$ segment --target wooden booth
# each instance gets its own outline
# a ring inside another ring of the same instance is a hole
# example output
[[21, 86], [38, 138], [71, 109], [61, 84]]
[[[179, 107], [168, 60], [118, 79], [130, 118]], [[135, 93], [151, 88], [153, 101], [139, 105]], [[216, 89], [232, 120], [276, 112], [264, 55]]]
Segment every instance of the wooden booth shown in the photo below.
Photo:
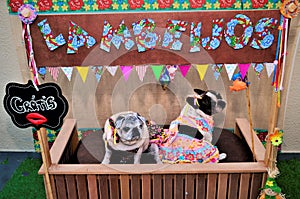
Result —
[[[206, 1], [206, 4], [194, 1], [183, 2], [159, 1], [151, 2], [129, 2], [91, 1], [77, 4], [75, 0], [68, 4], [63, 2], [54, 2], [49, 8], [42, 4], [32, 2], [39, 10], [38, 18], [30, 25], [30, 31], [37, 70], [44, 68], [52, 73], [41, 80], [37, 72], [33, 75], [42, 81], [52, 81], [51, 78], [58, 82], [70, 105], [70, 110], [56, 139], [39, 172], [44, 175], [47, 198], [101, 198], [106, 199], [145, 198], [217, 198], [222, 199], [226, 198], [251, 199], [257, 198], [268, 176], [267, 169], [272, 148], [268, 142], [266, 150], [252, 128], [264, 128], [272, 131], [276, 126], [278, 93], [275, 94], [273, 85], [278, 86], [279, 69], [275, 69], [274, 60], [282, 64], [281, 55], [278, 59], [278, 45], [284, 36], [283, 19], [274, 2], [269, 1], [268, 7], [275, 10], [267, 10], [267, 4], [260, 5], [255, 1], [236, 1], [232, 3], [220, 1]], [[216, 124], [222, 128], [231, 128], [248, 145], [254, 159], [250, 162], [236, 162], [212, 164], [111, 164], [107, 165], [97, 164], [73, 164], [72, 160], [79, 146], [78, 127], [102, 128], [106, 119], [118, 111], [132, 110], [146, 116], [152, 115], [150, 119], [157, 117], [160, 124], [167, 125], [178, 116], [185, 102], [185, 98], [193, 88], [212, 89], [221, 93], [227, 101], [226, 111]], [[243, 70], [251, 83], [247, 91], [231, 92], [228, 87], [233, 83], [224, 68], [228, 64], [236, 65], [236, 72]], [[179, 67], [174, 78], [164, 91], [159, 82], [160, 75], [153, 67], [158, 66], [162, 69], [167, 65], [175, 65]], [[258, 80], [257, 76], [261, 73], [256, 66], [270, 67], [270, 63], [275, 75], [275, 82], [267, 73]], [[134, 75], [131, 69], [149, 65], [147, 74], [142, 78], [138, 75]], [[89, 77], [105, 68], [107, 73], [99, 72], [97, 80]], [[119, 47], [117, 41], [112, 40], [116, 36], [123, 38]], [[114, 67], [121, 67], [113, 76], [110, 70]], [[71, 76], [58, 76], [58, 69]], [[162, 112], [150, 108], [158, 104]], [[16, 12], [12, 4], [9, 11]], [[41, 138], [45, 144], [48, 138]], [[154, 74], [149, 73], [151, 66]], [[265, 10], [247, 10], [259, 8]], [[79, 75], [75, 76], [75, 67]], [[267, 42], [263, 39], [270, 36]], [[167, 36], [172, 38], [169, 42]]]

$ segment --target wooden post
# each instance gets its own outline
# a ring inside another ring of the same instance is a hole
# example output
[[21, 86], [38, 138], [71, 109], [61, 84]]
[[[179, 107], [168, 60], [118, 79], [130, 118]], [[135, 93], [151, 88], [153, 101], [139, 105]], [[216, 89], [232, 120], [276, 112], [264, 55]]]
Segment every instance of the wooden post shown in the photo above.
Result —
[[[267, 138], [271, 133], [273, 133], [277, 124], [278, 116], [278, 111], [279, 109], [277, 104], [278, 100], [278, 96], [279, 94], [275, 92], [273, 92], [272, 99], [270, 114], [270, 117], [268, 129], [268, 134]], [[269, 139], [267, 139], [266, 142], [266, 147], [265, 160], [265, 164], [268, 166], [270, 166], [271, 160], [270, 161], [271, 155], [272, 153], [273, 155], [272, 148], [273, 148], [271, 143]]]
[[45, 179], [45, 186], [47, 195], [49, 199], [53, 199], [53, 195], [52, 190], [48, 169], [49, 168], [51, 164], [51, 160], [48, 143], [47, 132], [45, 128], [42, 128], [37, 131], [38, 135], [38, 138], [40, 142], [41, 153], [44, 167], [45, 175], [44, 173]]
[[252, 115], [251, 110], [250, 95], [250, 86], [249, 84], [246, 92], [247, 99], [248, 109], [248, 114], [250, 126], [251, 139], [251, 143], [252, 147], [251, 145], [253, 156], [253, 161], [257, 160], [256, 159], [254, 141], [254, 133], [253, 126]]

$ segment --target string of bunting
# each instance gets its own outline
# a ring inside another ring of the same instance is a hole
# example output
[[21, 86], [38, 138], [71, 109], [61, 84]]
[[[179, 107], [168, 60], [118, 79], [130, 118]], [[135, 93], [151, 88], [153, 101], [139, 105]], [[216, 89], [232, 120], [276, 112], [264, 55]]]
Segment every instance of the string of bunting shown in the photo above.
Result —
[[122, 66], [86, 66], [64, 67], [43, 67], [39, 68], [38, 73], [41, 78], [45, 79], [46, 74], [48, 71], [54, 81], [58, 81], [59, 71], [62, 71], [69, 81], [73, 80], [72, 79], [72, 75], [75, 67], [83, 82], [86, 82], [88, 75], [89, 71], [92, 71], [96, 78], [97, 82], [100, 82], [101, 78], [105, 71], [109, 72], [111, 76], [115, 76], [118, 69], [121, 70], [123, 76], [125, 81], [128, 81], [129, 77], [134, 69], [140, 80], [143, 81], [147, 71], [147, 69], [151, 68], [153, 73], [156, 80], [159, 81], [162, 75], [167, 73], [170, 81], [174, 79], [177, 71], [185, 78], [192, 67], [198, 72], [200, 80], [203, 81], [207, 71], [209, 67], [213, 72], [215, 78], [217, 81], [224, 67], [230, 81], [234, 73], [238, 68], [242, 76], [248, 74], [247, 73], [251, 67], [259, 79], [265, 69], [268, 77], [274, 72], [276, 65], [275, 63], [249, 63], [247, 64], [196, 64], [174, 65], [154, 65]]

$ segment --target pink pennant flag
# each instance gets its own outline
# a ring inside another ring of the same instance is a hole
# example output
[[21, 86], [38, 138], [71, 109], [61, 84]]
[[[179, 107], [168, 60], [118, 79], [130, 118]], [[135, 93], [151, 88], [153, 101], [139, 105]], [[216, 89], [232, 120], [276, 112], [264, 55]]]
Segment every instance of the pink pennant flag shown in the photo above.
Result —
[[125, 81], [127, 81], [132, 70], [133, 66], [120, 66], [122, 72], [124, 77]]
[[185, 77], [191, 66], [192, 65], [180, 65], [179, 68], [181, 72], [183, 77]]
[[59, 72], [59, 68], [61, 67], [48, 67], [48, 69], [52, 77], [55, 81], [57, 81]]
[[238, 64], [242, 78], [243, 80], [246, 75], [251, 64], [249, 63], [247, 64]]
[[143, 80], [145, 75], [148, 67], [148, 65], [143, 65], [141, 66], [137, 66], [135, 67], [139, 78], [142, 82]]

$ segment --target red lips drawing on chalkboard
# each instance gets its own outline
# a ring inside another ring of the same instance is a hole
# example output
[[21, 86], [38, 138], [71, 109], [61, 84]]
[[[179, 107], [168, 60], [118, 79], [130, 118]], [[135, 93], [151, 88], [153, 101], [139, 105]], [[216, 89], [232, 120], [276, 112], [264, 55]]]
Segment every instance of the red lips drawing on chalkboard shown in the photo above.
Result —
[[11, 117], [14, 124], [21, 128], [25, 128], [31, 126], [38, 128], [44, 127], [55, 130], [61, 127], [64, 118], [68, 111], [68, 103], [66, 99], [62, 94], [60, 87], [56, 84], [52, 83], [47, 83], [40, 85], [38, 85], [38, 89], [35, 88], [31, 81], [26, 84], [12, 83], [7, 84], [6, 89], [6, 94], [4, 98], [4, 105], [5, 109]]

